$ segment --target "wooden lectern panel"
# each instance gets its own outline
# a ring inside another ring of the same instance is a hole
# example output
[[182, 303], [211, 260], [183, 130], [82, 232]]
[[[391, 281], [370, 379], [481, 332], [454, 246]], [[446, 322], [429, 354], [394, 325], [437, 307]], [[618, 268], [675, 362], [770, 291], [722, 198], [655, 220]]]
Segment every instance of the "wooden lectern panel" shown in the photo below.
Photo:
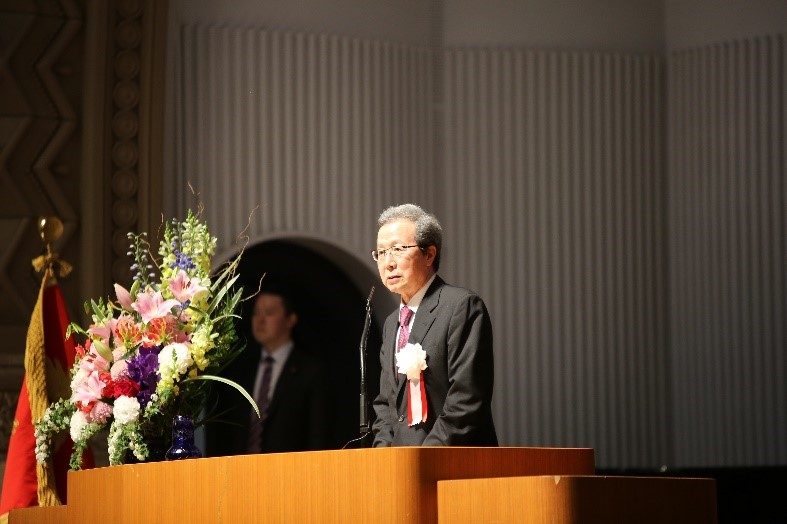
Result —
[[670, 524], [714, 524], [717, 520], [715, 479], [701, 479], [650, 477], [553, 476], [498, 478], [468, 480], [448, 480], [438, 482], [438, 500], [439, 524], [476, 524], [481, 522], [540, 524], [605, 523]]
[[[239, 456], [116, 466], [70, 473], [65, 517], [59, 512], [57, 523], [111, 522], [115, 524], [190, 522], [235, 523], [242, 522], [311, 523], [437, 523], [437, 484], [439, 480], [551, 474], [592, 474], [594, 470], [593, 449], [412, 447], [329, 451]], [[45, 513], [53, 508], [32, 508], [12, 511], [10, 524], [54, 522]]]

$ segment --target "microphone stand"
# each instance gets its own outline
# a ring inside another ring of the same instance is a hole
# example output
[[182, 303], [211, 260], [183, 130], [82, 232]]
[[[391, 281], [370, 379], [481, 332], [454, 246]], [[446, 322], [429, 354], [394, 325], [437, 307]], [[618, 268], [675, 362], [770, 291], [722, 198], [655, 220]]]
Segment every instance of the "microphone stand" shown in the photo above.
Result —
[[359, 348], [360, 358], [360, 395], [359, 399], [360, 415], [360, 436], [344, 445], [342, 449], [345, 449], [351, 443], [361, 441], [370, 434], [369, 413], [366, 384], [366, 372], [367, 368], [366, 363], [367, 344], [368, 336], [371, 320], [371, 302], [376, 287], [372, 286], [370, 293], [367, 299], [365, 320]]

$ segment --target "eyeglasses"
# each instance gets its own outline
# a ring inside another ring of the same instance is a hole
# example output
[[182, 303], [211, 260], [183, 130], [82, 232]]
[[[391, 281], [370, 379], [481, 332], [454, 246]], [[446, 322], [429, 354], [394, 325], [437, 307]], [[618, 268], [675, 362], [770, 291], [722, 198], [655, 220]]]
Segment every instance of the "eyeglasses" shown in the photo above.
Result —
[[389, 253], [396, 259], [400, 259], [405, 252], [408, 248], [417, 247], [421, 247], [417, 245], [395, 245], [391, 247], [386, 249], [376, 250], [371, 251], [372, 258], [377, 262], [384, 260]]

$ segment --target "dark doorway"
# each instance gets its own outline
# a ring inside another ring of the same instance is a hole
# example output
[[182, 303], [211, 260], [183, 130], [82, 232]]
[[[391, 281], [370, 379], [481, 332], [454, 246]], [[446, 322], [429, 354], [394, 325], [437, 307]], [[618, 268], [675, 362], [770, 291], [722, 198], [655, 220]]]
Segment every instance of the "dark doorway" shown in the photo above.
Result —
[[[245, 295], [249, 296], [268, 286], [285, 286], [289, 291], [298, 309], [299, 321], [292, 335], [297, 345], [307, 349], [324, 362], [329, 385], [332, 427], [329, 439], [333, 448], [340, 448], [349, 441], [359, 436], [360, 341], [364, 322], [368, 290], [360, 290], [343, 269], [324, 256], [296, 243], [278, 240], [264, 242], [246, 249], [239, 265], [239, 283], [244, 286]], [[370, 404], [378, 392], [380, 371], [379, 354], [381, 339], [377, 318], [373, 318], [368, 339], [367, 364], [367, 391]], [[252, 300], [243, 303], [240, 335], [256, 346], [250, 330]], [[370, 408], [370, 419], [374, 415]]]

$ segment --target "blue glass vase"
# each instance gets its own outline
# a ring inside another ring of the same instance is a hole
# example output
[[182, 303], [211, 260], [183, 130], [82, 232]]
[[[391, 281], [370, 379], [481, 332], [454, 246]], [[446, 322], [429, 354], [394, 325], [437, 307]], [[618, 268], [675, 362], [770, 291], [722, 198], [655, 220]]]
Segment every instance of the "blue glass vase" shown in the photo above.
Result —
[[172, 444], [165, 455], [166, 460], [175, 460], [195, 458], [201, 458], [202, 454], [198, 447], [194, 444], [194, 429], [191, 417], [178, 415], [173, 419], [172, 434]]

